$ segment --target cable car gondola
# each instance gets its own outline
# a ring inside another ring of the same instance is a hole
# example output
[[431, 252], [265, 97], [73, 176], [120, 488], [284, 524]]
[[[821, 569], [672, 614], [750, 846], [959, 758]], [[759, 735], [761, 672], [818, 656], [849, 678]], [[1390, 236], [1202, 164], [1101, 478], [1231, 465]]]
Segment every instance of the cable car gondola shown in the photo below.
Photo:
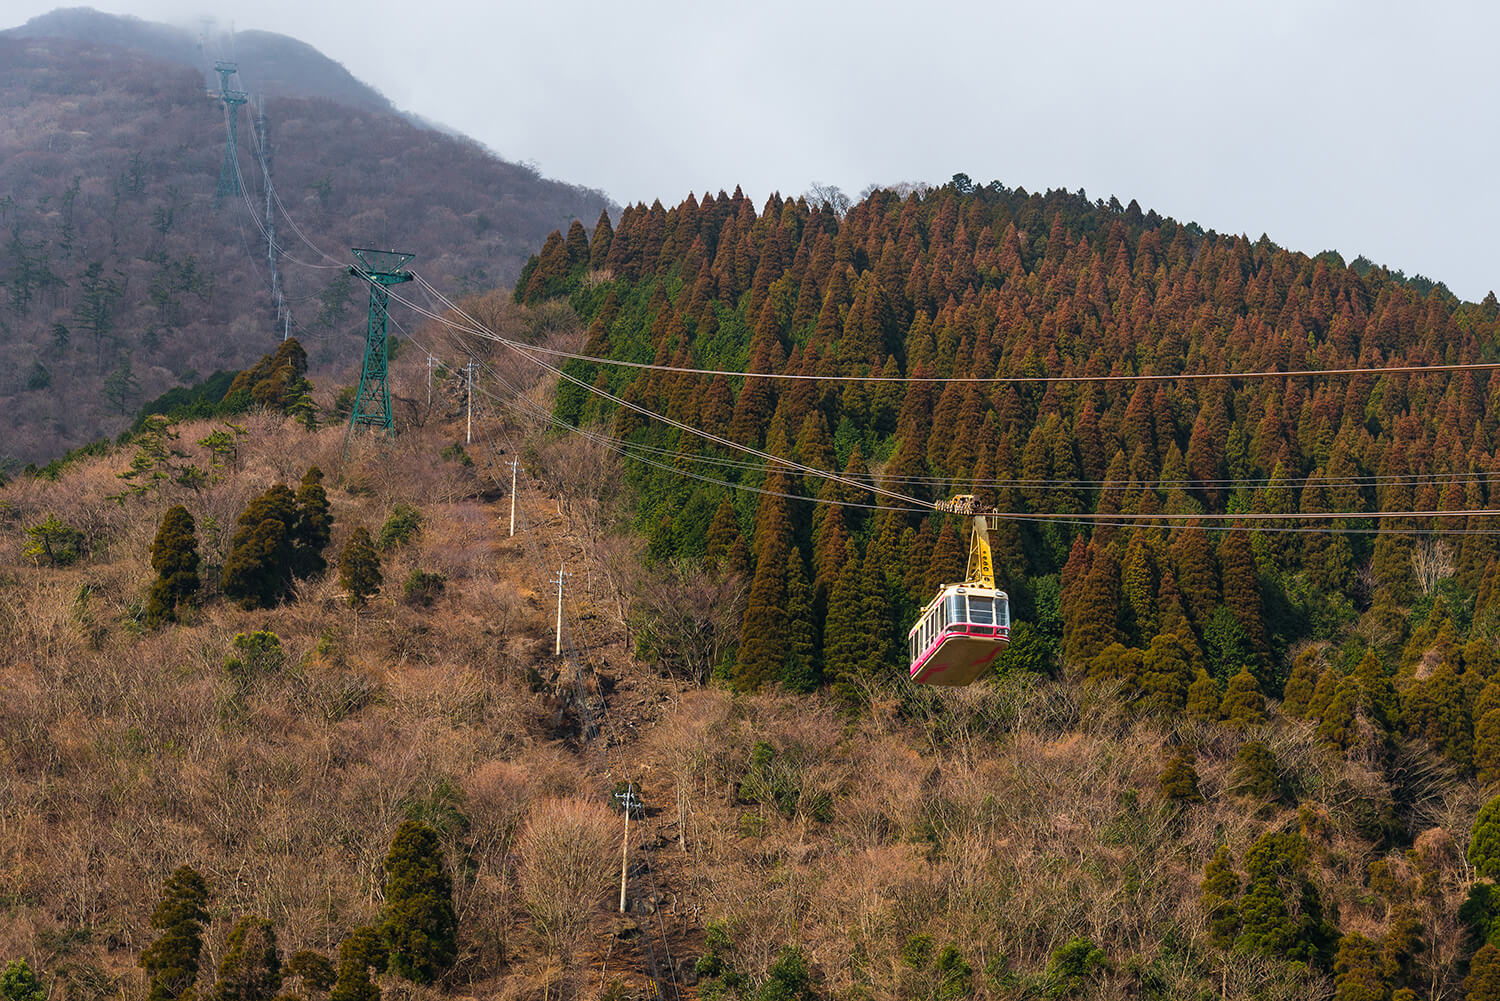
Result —
[[[915, 683], [961, 687], [972, 683], [986, 671], [1008, 643], [1010, 625], [1008, 595], [995, 587], [992, 558], [988, 543], [988, 517], [982, 514], [974, 516], [965, 582], [945, 585], [923, 610], [908, 635], [911, 680]], [[973, 515], [974, 499], [966, 494], [938, 507], [958, 514]]]

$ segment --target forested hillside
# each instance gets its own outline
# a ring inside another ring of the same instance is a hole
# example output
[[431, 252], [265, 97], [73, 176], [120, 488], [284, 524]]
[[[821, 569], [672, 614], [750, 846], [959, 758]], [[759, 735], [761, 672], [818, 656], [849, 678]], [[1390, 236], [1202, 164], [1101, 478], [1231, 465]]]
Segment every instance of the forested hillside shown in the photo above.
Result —
[[[243, 367], [273, 348], [287, 329], [273, 309], [264, 225], [266, 202], [254, 103], [239, 109], [239, 168], [245, 195], [216, 199], [226, 135], [224, 106], [204, 92], [201, 67], [153, 61], [133, 50], [67, 39], [0, 37], [0, 400], [8, 414], [0, 445], [0, 463], [50, 459], [73, 445], [117, 432], [140, 404], [176, 384]], [[324, 98], [271, 98], [263, 107], [271, 157], [282, 281], [293, 333], [307, 346], [314, 374], [348, 381], [360, 362], [365, 295], [344, 272], [350, 246], [398, 246], [417, 255], [415, 266], [448, 289], [477, 290], [509, 282], [546, 232], [574, 214], [593, 219], [608, 203], [601, 194], [541, 178], [528, 168], [502, 161], [472, 143], [414, 125], [393, 113], [345, 106]], [[291, 69], [297, 52], [282, 47], [278, 72]]]
[[[1489, 933], [1488, 847], [1464, 847], [1482, 792], [1500, 778], [1499, 519], [1463, 513], [1493, 507], [1500, 386], [1492, 370], [1193, 380], [1127, 377], [1479, 363], [1496, 359], [1500, 303], [1461, 303], [1440, 287], [1326, 253], [1316, 257], [1069, 193], [977, 187], [962, 176], [930, 192], [875, 191], [841, 218], [827, 208], [772, 196], [760, 211], [739, 193], [627, 208], [618, 226], [555, 232], [516, 285], [519, 302], [567, 295], [589, 329], [584, 355], [676, 368], [809, 376], [881, 376], [885, 381], [794, 381], [567, 362], [554, 415], [624, 441], [636, 524], [657, 567], [706, 566], [706, 580], [745, 580], [749, 593], [712, 669], [738, 690], [859, 691], [903, 676], [905, 629], [939, 584], [963, 576], [966, 526], [920, 503], [964, 492], [1013, 517], [992, 543], [1018, 623], [997, 675], [1074, 679], [1168, 729], [1175, 756], [1161, 779], [1168, 800], [1200, 803], [1195, 767], [1223, 771], [1249, 825], [1197, 859], [1213, 946], [1312, 966], [1349, 984], [1372, 982], [1370, 997], [1456, 997], [1467, 958]], [[602, 392], [713, 435], [880, 487], [884, 495], [763, 461], [613, 403]], [[636, 647], [671, 665], [682, 653], [642, 617]], [[1270, 522], [1250, 515], [1361, 512], [1369, 518]]]

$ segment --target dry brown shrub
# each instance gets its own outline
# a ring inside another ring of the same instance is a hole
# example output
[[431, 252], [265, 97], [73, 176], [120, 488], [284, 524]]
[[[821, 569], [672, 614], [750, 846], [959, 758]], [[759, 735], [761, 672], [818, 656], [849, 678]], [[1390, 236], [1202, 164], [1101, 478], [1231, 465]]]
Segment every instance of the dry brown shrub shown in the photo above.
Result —
[[520, 895], [537, 931], [552, 954], [566, 957], [576, 947], [591, 917], [600, 907], [613, 886], [616, 819], [604, 806], [578, 798], [545, 798], [534, 804], [517, 840], [517, 883]]

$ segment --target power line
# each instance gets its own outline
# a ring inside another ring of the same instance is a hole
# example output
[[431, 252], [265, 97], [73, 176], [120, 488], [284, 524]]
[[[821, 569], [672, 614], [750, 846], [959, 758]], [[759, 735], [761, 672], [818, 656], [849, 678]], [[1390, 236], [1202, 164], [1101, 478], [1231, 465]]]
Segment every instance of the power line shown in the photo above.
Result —
[[1188, 373], [1147, 373], [1108, 375], [1079, 374], [1064, 376], [937, 376], [831, 375], [707, 369], [627, 361], [528, 345], [527, 349], [557, 357], [600, 365], [686, 375], [793, 381], [926, 384], [1042, 384], [1192, 381], [1343, 376], [1380, 376], [1392, 374], [1417, 374], [1500, 370], [1500, 362], [1491, 362], [1351, 368]]

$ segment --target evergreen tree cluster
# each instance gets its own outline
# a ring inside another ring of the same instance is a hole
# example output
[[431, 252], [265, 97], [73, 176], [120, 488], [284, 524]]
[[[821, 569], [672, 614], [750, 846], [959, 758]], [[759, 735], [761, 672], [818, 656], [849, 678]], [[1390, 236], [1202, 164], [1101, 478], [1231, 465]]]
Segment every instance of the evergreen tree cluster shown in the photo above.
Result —
[[[1446, 289], [1326, 253], [1313, 257], [1065, 191], [1034, 192], [956, 180], [933, 190], [875, 191], [847, 211], [773, 195], [759, 211], [740, 191], [627, 208], [617, 222], [554, 233], [515, 286], [517, 303], [566, 296], [588, 329], [585, 355], [674, 368], [673, 372], [569, 361], [554, 411], [567, 424], [598, 427], [664, 459], [624, 466], [651, 560], [699, 559], [710, 572], [743, 578], [749, 596], [736, 647], [718, 669], [739, 690], [903, 676], [905, 631], [939, 586], [964, 574], [964, 525], [867, 488], [879, 488], [926, 502], [962, 493], [1019, 516], [990, 535], [999, 582], [1012, 596], [1013, 637], [996, 670], [1065, 672], [1116, 693], [1136, 711], [1235, 743], [1238, 751], [1215, 784], [1273, 824], [1305, 795], [1306, 772], [1277, 758], [1289, 730], [1397, 786], [1410, 762], [1430, 751], [1458, 776], [1500, 782], [1500, 546], [1486, 530], [1500, 455], [1500, 375], [1473, 371], [1104, 382], [1103, 377], [1366, 369], [1488, 361], [1500, 340], [1500, 302], [1460, 303]], [[1429, 930], [1417, 915], [1439, 877], [1415, 848], [1402, 870], [1372, 863], [1369, 889], [1389, 910], [1381, 933], [1338, 935], [1318, 881], [1325, 858], [1305, 809], [1302, 829], [1276, 825], [1252, 844], [1221, 847], [1203, 875], [1203, 903], [1216, 946], [1298, 964], [1332, 975], [1340, 998], [1427, 996], [1413, 969]], [[1179, 823], [1205, 798], [1192, 748], [1166, 762], [1160, 792]], [[843, 474], [843, 482], [768, 463], [613, 403], [590, 388], [800, 465]], [[1389, 804], [1370, 803], [1360, 824], [1373, 840], [1401, 844]], [[1250, 515], [1359, 515], [1358, 519], [1299, 524], [1296, 533]], [[1480, 949], [1465, 989], [1478, 998], [1500, 961]], [[1468, 908], [1476, 929], [1500, 913], [1500, 891], [1484, 891]], [[1178, 515], [1172, 524], [1130, 524], [1135, 518]], [[963, 382], [1021, 375], [1046, 382]], [[1375, 518], [1387, 511], [1435, 512], [1421, 517]], [[883, 381], [823, 381], [819, 378], [879, 375]]]
[[196, 528], [192, 515], [180, 504], [169, 509], [164, 516], [152, 545], [151, 566], [159, 574], [149, 591], [145, 622], [150, 628], [177, 620], [178, 604], [191, 604], [195, 601], [199, 586]]
[[[213, 1001], [274, 1001], [290, 979], [300, 985], [305, 998], [326, 994], [331, 1001], [379, 1001], [381, 993], [371, 976], [389, 971], [414, 983], [431, 984], [451, 967], [457, 955], [457, 920], [452, 901], [452, 886], [434, 830], [422, 822], [408, 820], [398, 829], [385, 862], [386, 904], [380, 925], [356, 928], [341, 943], [337, 967], [320, 953], [304, 949], [282, 962], [273, 922], [254, 916], [240, 916], [227, 935], [212, 985], [199, 990], [199, 969], [205, 928], [209, 920], [209, 886], [191, 866], [181, 866], [168, 877], [150, 923], [160, 936], [144, 950], [138, 962], [150, 978], [148, 1001], [192, 1001], [201, 995]], [[40, 1001], [39, 987], [26, 964], [12, 963], [0, 978], [6, 1001]]]
[[332, 517], [320, 471], [316, 466], [308, 468], [295, 495], [285, 484], [278, 483], [252, 500], [241, 514], [221, 573], [220, 586], [224, 594], [248, 609], [273, 607], [291, 595], [294, 582], [321, 574], [328, 566], [322, 554], [331, 539]]
[[233, 400], [248, 401], [267, 408], [290, 412], [308, 405], [305, 398], [311, 391], [311, 384], [306, 380], [307, 354], [296, 338], [286, 338], [275, 352], [266, 354], [251, 368], [241, 371], [234, 379], [225, 395], [225, 402]]

